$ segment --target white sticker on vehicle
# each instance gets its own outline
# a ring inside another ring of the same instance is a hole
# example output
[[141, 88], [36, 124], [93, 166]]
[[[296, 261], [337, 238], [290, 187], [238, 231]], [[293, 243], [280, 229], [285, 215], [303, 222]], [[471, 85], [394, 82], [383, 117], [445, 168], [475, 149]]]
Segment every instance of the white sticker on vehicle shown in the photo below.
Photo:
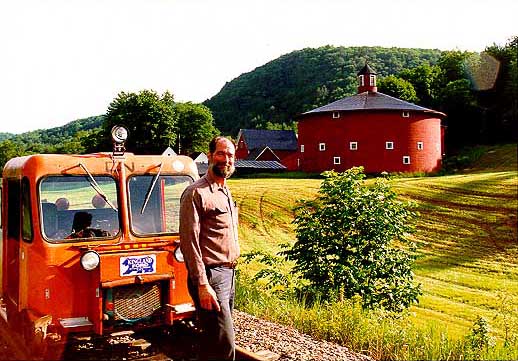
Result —
[[133, 256], [123, 257], [120, 258], [120, 276], [131, 276], [145, 274], [149, 274], [156, 273], [156, 255], [153, 254], [151, 255]]

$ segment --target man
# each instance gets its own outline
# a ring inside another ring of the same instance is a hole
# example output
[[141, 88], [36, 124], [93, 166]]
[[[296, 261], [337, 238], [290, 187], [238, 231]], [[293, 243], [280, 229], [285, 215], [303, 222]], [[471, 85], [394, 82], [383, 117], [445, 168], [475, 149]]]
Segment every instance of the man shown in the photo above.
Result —
[[200, 341], [200, 359], [223, 360], [233, 360], [235, 356], [235, 340], [231, 313], [233, 308], [235, 283], [235, 267], [239, 252], [237, 225], [237, 211], [225, 180], [234, 173], [235, 145], [225, 137], [216, 137], [210, 142], [208, 156], [209, 165], [207, 173], [201, 178], [186, 188], [181, 198], [180, 221], [180, 244], [189, 274], [188, 287], [198, 312], [202, 333]]

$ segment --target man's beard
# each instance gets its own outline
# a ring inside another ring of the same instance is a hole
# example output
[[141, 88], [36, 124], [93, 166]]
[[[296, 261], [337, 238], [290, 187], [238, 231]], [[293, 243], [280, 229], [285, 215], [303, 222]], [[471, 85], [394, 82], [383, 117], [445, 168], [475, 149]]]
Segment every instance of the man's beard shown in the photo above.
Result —
[[235, 169], [234, 165], [222, 165], [220, 162], [220, 165], [216, 164], [211, 164], [211, 168], [213, 172], [216, 176], [224, 178], [228, 178], [234, 173]]

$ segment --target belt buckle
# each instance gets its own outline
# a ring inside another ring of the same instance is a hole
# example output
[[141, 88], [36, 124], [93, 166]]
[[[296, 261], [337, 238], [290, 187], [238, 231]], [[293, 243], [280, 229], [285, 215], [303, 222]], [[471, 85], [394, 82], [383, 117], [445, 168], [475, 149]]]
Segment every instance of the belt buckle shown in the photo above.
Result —
[[237, 265], [238, 261], [237, 263], [237, 260], [230, 262], [228, 262], [228, 268], [234, 269]]

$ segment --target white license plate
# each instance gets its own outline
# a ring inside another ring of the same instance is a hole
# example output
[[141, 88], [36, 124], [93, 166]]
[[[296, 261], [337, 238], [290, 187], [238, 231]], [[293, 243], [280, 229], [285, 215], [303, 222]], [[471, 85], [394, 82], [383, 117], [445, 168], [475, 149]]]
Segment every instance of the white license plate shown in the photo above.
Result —
[[125, 257], [120, 257], [120, 276], [131, 276], [145, 274], [149, 274], [156, 273], [156, 255], [152, 254], [152, 255], [131, 256]]

